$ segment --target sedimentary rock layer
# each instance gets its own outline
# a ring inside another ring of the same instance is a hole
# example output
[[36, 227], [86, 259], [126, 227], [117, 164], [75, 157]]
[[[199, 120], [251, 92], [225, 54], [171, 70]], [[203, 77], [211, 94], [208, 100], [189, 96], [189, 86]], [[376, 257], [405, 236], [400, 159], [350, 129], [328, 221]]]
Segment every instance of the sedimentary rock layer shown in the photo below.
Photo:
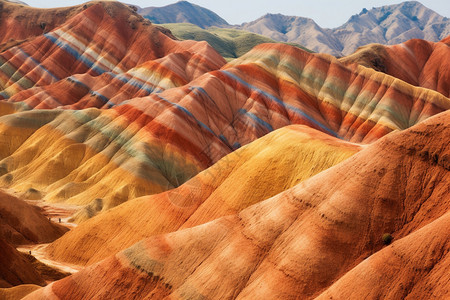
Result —
[[[393, 77], [361, 66], [349, 68], [331, 57], [312, 54], [287, 45], [268, 44], [257, 47], [248, 54], [217, 70], [202, 75], [182, 86], [128, 100], [109, 109], [59, 110], [34, 110], [6, 115], [0, 119], [0, 133], [3, 137], [0, 156], [7, 172], [0, 179], [3, 185], [22, 191], [32, 188], [42, 191], [48, 201], [65, 201], [78, 204], [91, 204], [92, 215], [135, 197], [161, 192], [178, 186], [231, 152], [276, 129], [292, 124], [303, 124], [342, 139], [357, 142], [370, 143], [390, 132], [405, 129], [450, 107], [449, 99], [434, 91], [410, 85]], [[11, 112], [10, 102], [3, 106], [6, 114]]]
[[[202, 224], [227, 215], [236, 213], [249, 206], [271, 197], [346, 159], [358, 151], [362, 147], [332, 137], [319, 131], [300, 125], [291, 125], [275, 131], [224, 157], [211, 167], [196, 176], [178, 188], [160, 194], [134, 199], [79, 225], [63, 237], [47, 247], [47, 254], [55, 260], [69, 262], [73, 264], [91, 264], [128, 247], [146, 237]], [[88, 213], [82, 210], [81, 217]]]
[[[387, 233], [394, 237], [393, 249], [403, 249], [414, 237], [425, 237], [430, 227], [446, 227], [449, 207], [449, 145], [441, 141], [450, 134], [449, 113], [445, 112], [404, 131], [390, 134], [369, 146], [345, 161], [267, 200], [251, 206], [237, 214], [221, 218], [199, 226], [149, 238], [76, 274], [54, 283], [29, 295], [29, 299], [54, 298], [64, 296], [74, 299], [119, 297], [126, 298], [161, 298], [167, 296], [178, 298], [257, 298], [274, 299], [295, 297], [310, 298], [318, 295], [368, 257], [368, 261], [378, 261], [378, 256], [391, 251], [383, 248], [382, 236]], [[409, 269], [415, 276], [396, 277], [403, 286], [415, 285], [428, 276], [434, 276], [433, 266], [445, 261], [448, 255], [448, 232], [438, 233], [426, 256], [430, 258], [427, 269]], [[425, 255], [414, 249], [422, 247], [417, 245], [406, 255], [408, 260], [418, 260]], [[401, 266], [370, 270], [387, 276], [401, 267]], [[373, 292], [367, 295], [374, 299], [383, 292]]]

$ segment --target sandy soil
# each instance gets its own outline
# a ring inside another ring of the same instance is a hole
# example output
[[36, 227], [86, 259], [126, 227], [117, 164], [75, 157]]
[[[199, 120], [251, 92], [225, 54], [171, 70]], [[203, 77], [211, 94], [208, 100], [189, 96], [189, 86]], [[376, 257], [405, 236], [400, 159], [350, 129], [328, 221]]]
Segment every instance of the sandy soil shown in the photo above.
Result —
[[43, 263], [46, 264], [63, 272], [73, 273], [77, 272], [83, 268], [82, 266], [71, 265], [66, 263], [62, 263], [48, 259], [46, 254], [45, 247], [49, 244], [40, 244], [36, 245], [26, 245], [20, 246], [16, 249], [21, 252], [30, 254], [34, 256], [38, 260]]
[[[24, 200], [29, 204], [43, 209], [42, 214], [53, 222], [57, 223], [70, 229], [75, 228], [77, 224], [69, 222], [69, 218], [82, 207], [79, 206], [61, 203], [48, 203], [42, 200]], [[47, 256], [45, 249], [48, 244], [35, 244], [33, 245], [22, 245], [17, 247], [17, 250], [24, 253], [30, 254], [41, 262], [59, 270], [63, 272], [74, 273], [84, 268], [81, 266], [72, 265], [51, 260]], [[21, 195], [10, 189], [2, 189], [2, 191], [11, 195], [18, 197]]]
[[82, 206], [73, 205], [61, 203], [49, 203], [42, 200], [24, 200], [28, 203], [35, 206], [40, 207], [44, 210], [43, 215], [49, 218], [52, 222], [58, 223], [71, 229], [77, 226], [77, 224], [69, 222], [69, 220], [73, 214], [80, 210]]

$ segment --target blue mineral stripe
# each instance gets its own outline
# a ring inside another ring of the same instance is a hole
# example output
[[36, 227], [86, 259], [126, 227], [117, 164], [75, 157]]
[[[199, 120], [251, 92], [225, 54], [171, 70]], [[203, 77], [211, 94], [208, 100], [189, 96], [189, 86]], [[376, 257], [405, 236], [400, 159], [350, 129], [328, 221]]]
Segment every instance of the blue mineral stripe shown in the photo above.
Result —
[[268, 123], [261, 119], [259, 117], [252, 113], [242, 108], [237, 111], [242, 114], [250, 117], [250, 118], [266, 128], [270, 131], [272, 131], [274, 130], [272, 126]]
[[276, 97], [250, 84], [245, 81], [238, 76], [226, 70], [222, 70], [221, 72], [229, 77], [230, 77], [252, 90], [256, 91], [269, 99], [290, 110], [300, 115], [309, 121], [333, 136], [338, 137], [337, 133], [327, 127], [313, 118], [306, 114], [305, 112], [298, 108], [285, 103]]

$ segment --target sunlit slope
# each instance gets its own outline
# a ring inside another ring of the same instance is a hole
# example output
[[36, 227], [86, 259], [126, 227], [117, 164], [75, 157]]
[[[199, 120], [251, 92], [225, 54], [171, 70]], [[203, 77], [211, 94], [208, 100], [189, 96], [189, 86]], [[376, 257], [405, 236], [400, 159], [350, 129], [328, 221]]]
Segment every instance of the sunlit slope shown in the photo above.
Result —
[[[354, 142], [370, 143], [390, 132], [405, 129], [438, 113], [450, 108], [450, 100], [438, 92], [410, 85], [393, 77], [361, 66], [348, 68], [332, 57], [312, 54], [288, 45], [263, 44], [218, 70], [204, 74], [182, 86], [125, 101], [108, 109], [62, 110], [33, 110], [0, 117], [0, 158], [6, 172], [0, 178], [0, 184], [24, 193], [31, 188], [41, 191], [47, 201], [65, 201], [76, 204], [91, 204], [90, 216], [133, 198], [161, 192], [179, 186], [229, 153], [275, 130], [291, 124], [302, 124], [339, 138]], [[11, 109], [8, 102], [5, 110]]]
[[[54, 30], [39, 36], [27, 42], [0, 53], [0, 97], [15, 102], [22, 101], [32, 108], [53, 108], [81, 102], [75, 108], [111, 106], [117, 102], [108, 103], [110, 98], [118, 94], [122, 89], [148, 90], [145, 96], [152, 91], [182, 85], [199, 75], [218, 68], [224, 64], [224, 60], [208, 45], [191, 41], [174, 41], [167, 30], [153, 25], [134, 12], [127, 6], [117, 2], [100, 2], [90, 4], [82, 11]], [[138, 96], [135, 91], [125, 95], [121, 100]], [[106, 74], [98, 79], [92, 78], [102, 74]], [[13, 98], [22, 91], [26, 92]], [[167, 85], [160, 81], [168, 81]], [[162, 59], [171, 54], [173, 56]]]
[[[370, 145], [335, 167], [328, 169], [286, 191], [235, 214], [195, 227], [146, 239], [128, 249], [29, 295], [27, 299], [35, 299], [65, 297], [69, 299], [141, 298], [162, 298], [167, 296], [186, 299], [201, 298], [275, 299], [300, 297], [306, 299], [315, 297], [368, 257], [368, 262], [376, 260], [390, 249], [383, 249], [382, 235], [389, 232], [394, 238], [393, 250], [400, 246], [407, 254], [405, 258], [419, 259], [424, 255], [416, 250], [419, 245], [407, 249], [403, 245], [416, 237], [425, 242], [431, 240], [425, 236], [429, 226], [445, 227], [450, 203], [448, 195], [450, 145], [441, 142], [450, 134], [449, 113], [445, 112], [404, 131], [393, 133]], [[436, 240], [428, 249], [436, 249], [426, 255], [432, 258], [427, 269], [410, 269], [414, 277], [401, 277], [403, 286], [415, 286], [420, 280], [433, 275], [433, 267], [446, 260], [448, 250], [448, 232], [437, 233]], [[388, 276], [394, 267], [390, 265], [375, 271]], [[432, 292], [423, 291], [418, 298], [427, 298]], [[384, 285], [375, 285], [375, 289], [385, 289]], [[372, 291], [372, 299], [376, 299], [378, 294]]]
[[[304, 126], [292, 125], [275, 131], [228, 155], [178, 188], [164, 193], [132, 200], [79, 225], [47, 248], [47, 252], [53, 259], [78, 264], [91, 264], [128, 247], [146, 237], [172, 231], [205, 223], [220, 217], [238, 212], [251, 205], [271, 197], [332, 166], [349, 157], [359, 150], [360, 146], [345, 142]], [[82, 211], [81, 218], [87, 212]]]
[[353, 54], [339, 60], [346, 64], [353, 63], [357, 63], [367, 67], [370, 67], [398, 78], [413, 85], [435, 90], [448, 97], [450, 94], [450, 72], [448, 71], [450, 67], [450, 36], [448, 38], [436, 43], [418, 39], [410, 40], [401, 44], [389, 46], [385, 46], [377, 44], [373, 44], [360, 48]]
[[0, 0], [0, 52], [30, 39], [48, 32], [67, 21], [71, 17], [83, 10], [83, 6], [79, 5], [74, 7], [70, 7], [47, 9], [43, 9], [31, 7], [16, 3]]
[[400, 240], [363, 261], [320, 295], [317, 299], [348, 299], [352, 298], [367, 299], [445, 299], [450, 295], [448, 274], [450, 262], [450, 231], [450, 212], [446, 214]]
[[[44, 109], [58, 108], [69, 109], [83, 109], [92, 107], [103, 108], [110, 108], [132, 98], [143, 97], [153, 93], [158, 93], [167, 89], [181, 86], [209, 71], [218, 69], [226, 63], [221, 56], [205, 43], [193, 43], [179, 52], [175, 51], [159, 59], [147, 61], [123, 73], [106, 72], [98, 76], [87, 74], [76, 74], [60, 80], [54, 83], [40, 87], [31, 88], [20, 92], [11, 97], [7, 101], [19, 104], [26, 104], [25, 108]], [[186, 42], [185, 46], [190, 43]]]

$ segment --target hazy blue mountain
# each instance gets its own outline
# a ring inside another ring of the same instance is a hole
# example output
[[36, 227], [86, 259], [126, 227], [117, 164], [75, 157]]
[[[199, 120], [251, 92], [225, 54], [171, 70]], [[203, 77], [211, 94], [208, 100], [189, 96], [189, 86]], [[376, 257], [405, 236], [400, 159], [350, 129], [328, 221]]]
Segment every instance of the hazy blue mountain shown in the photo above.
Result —
[[178, 1], [176, 3], [162, 7], [155, 7], [139, 8], [137, 12], [154, 23], [156, 24], [171, 23], [190, 23], [198, 26], [202, 28], [206, 28], [212, 26], [219, 26], [229, 25], [227, 22], [215, 13], [210, 10], [186, 1]]
[[397, 44], [413, 38], [418, 38], [436, 42], [443, 39], [450, 34], [450, 19], [440, 15], [416, 1], [409, 1], [394, 5], [386, 6], [375, 8], [369, 10], [363, 9], [360, 14], [352, 16], [346, 23], [339, 27], [332, 30], [332, 34], [339, 40], [342, 46], [339, 50], [344, 54], [349, 54], [355, 51], [359, 47], [370, 43], [391, 44]]
[[[293, 43], [301, 45], [316, 52], [328, 53], [337, 56], [352, 54], [358, 47], [372, 43], [387, 44], [397, 44], [413, 38], [418, 38], [436, 42], [450, 35], [450, 19], [442, 16], [416, 1], [407, 1], [399, 4], [385, 6], [369, 9], [364, 8], [359, 14], [351, 16], [347, 22], [336, 28], [332, 29], [322, 28], [311, 19], [297, 16], [288, 16], [280, 14], [267, 14], [254, 21], [232, 26], [234, 28], [256, 33], [277, 41]], [[154, 7], [141, 9], [137, 11], [155, 23], [191, 23], [203, 28], [212, 26], [223, 27], [230, 27], [228, 23], [216, 14], [209, 10], [185, 1], [181, 1], [174, 4], [159, 8]]]

